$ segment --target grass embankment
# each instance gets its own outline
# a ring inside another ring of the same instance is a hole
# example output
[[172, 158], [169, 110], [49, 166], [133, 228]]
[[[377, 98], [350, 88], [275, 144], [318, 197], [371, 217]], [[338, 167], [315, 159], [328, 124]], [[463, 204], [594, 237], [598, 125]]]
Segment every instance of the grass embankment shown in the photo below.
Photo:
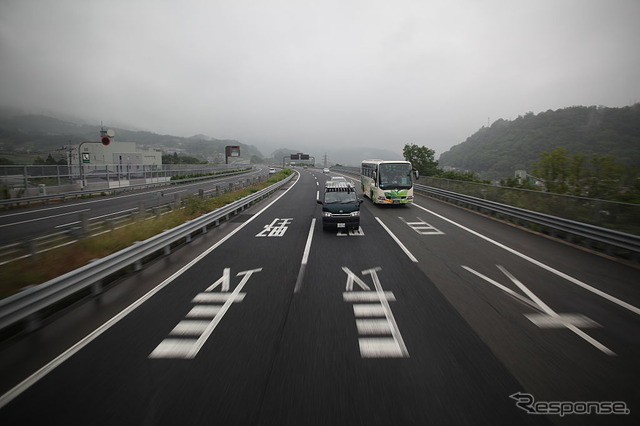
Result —
[[39, 284], [64, 274], [87, 264], [92, 260], [102, 258], [125, 248], [137, 241], [143, 241], [168, 229], [175, 227], [267, 187], [285, 178], [291, 174], [291, 170], [285, 169], [274, 175], [264, 182], [236, 191], [230, 192], [214, 198], [203, 199], [192, 197], [185, 199], [185, 208], [163, 215], [157, 218], [136, 222], [105, 234], [81, 240], [73, 244], [45, 252], [30, 258], [14, 261], [0, 267], [0, 298], [4, 298], [16, 293], [28, 286]]

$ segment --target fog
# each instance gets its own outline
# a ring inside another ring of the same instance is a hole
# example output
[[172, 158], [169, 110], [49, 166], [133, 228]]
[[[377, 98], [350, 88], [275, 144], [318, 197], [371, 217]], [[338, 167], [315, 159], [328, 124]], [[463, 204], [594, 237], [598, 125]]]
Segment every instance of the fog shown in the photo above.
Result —
[[399, 152], [407, 142], [434, 148], [438, 155], [498, 118], [514, 119], [521, 115], [576, 105], [626, 106], [640, 101], [640, 3], [636, 0], [435, 1], [271, 0], [165, 1], [139, 0], [50, 1], [4, 0], [0, 3], [0, 104], [32, 112], [81, 117], [87, 121], [180, 136], [199, 134], [255, 145], [266, 154], [275, 148], [374, 147]]

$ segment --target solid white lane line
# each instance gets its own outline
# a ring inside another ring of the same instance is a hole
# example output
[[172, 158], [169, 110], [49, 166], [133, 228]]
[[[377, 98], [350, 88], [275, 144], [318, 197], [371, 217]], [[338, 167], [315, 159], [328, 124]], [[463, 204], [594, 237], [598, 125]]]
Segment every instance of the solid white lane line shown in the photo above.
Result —
[[[124, 213], [131, 212], [138, 210], [138, 208], [131, 208], [133, 209], [128, 209], [103, 215], [91, 217], [91, 220], [97, 220], [111, 216]], [[58, 225], [54, 228], [62, 228], [74, 225], [80, 223], [80, 221], [76, 221], [68, 223], [64, 224]]]
[[375, 218], [385, 230], [394, 240], [405, 253], [413, 262], [418, 263], [418, 260], [412, 254], [402, 243], [391, 231], [378, 217], [375, 217]]
[[554, 274], [574, 284], [630, 311], [640, 316], [640, 308], [639, 308], [621, 300], [585, 283], [562, 272], [509, 247], [460, 224], [414, 203], [415, 206], [472, 234], [513, 254]]
[[56, 215], [54, 215], [43, 217], [31, 219], [17, 222], [13, 222], [8, 224], [0, 225], [0, 229], [1, 228], [18, 225], [33, 222], [50, 219], [52, 218], [59, 217], [67, 215], [76, 214], [83, 212], [89, 211], [91, 209], [81, 209], [83, 210], [78, 210], [71, 212], [63, 213]]
[[[68, 359], [113, 326], [172, 282], [218, 247], [237, 233], [274, 204], [290, 190], [296, 185], [299, 180], [295, 180], [289, 188], [277, 197], [270, 203], [231, 232], [157, 286], [91, 333], [16, 386], [1, 396], [0, 397], [0, 409]], [[191, 345], [180, 340], [179, 345], [187, 344], [189, 349]]]

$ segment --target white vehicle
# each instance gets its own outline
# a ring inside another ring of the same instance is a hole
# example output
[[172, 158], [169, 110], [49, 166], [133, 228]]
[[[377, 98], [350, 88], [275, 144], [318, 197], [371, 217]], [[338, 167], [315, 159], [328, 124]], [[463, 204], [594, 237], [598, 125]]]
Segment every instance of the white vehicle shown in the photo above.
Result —
[[364, 160], [361, 165], [361, 182], [364, 195], [370, 198], [375, 204], [408, 204], [413, 202], [414, 196], [414, 184], [413, 180], [418, 178], [418, 172], [414, 169], [409, 161]]
[[353, 184], [346, 179], [345, 177], [341, 176], [337, 176], [335, 177], [331, 177], [331, 182], [340, 182], [349, 185], [353, 187]]
[[326, 174], [330, 173], [330, 172], [329, 168], [324, 168], [323, 171], [323, 173], [328, 173]]
[[274, 174], [276, 173], [276, 169], [274, 168], [269, 168], [269, 174]]

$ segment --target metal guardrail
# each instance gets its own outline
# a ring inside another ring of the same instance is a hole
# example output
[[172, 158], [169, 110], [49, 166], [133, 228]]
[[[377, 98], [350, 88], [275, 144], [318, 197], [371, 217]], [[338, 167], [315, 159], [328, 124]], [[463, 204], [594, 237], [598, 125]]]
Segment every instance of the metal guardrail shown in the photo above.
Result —
[[79, 213], [79, 220], [58, 231], [38, 235], [28, 239], [15, 242], [0, 246], [0, 267], [14, 261], [37, 255], [43, 252], [76, 242], [81, 239], [93, 237], [103, 233], [115, 230], [123, 226], [133, 225], [137, 221], [157, 216], [173, 210], [174, 202], [170, 202], [147, 208], [136, 208], [112, 214], [107, 217], [83, 219], [84, 213]]
[[223, 173], [184, 179], [171, 180], [159, 182], [150, 182], [119, 187], [97, 189], [67, 192], [56, 194], [27, 197], [4, 199], [0, 200], [0, 206], [7, 208], [12, 205], [29, 204], [33, 202], [44, 203], [54, 200], [63, 200], [76, 198], [98, 194], [113, 193], [146, 188], [151, 188], [161, 186], [166, 186], [202, 180], [222, 178], [248, 173], [251, 170], [243, 170], [239, 171], [232, 171], [227, 173]]
[[[597, 226], [504, 204], [425, 185], [416, 184], [414, 187], [416, 191], [421, 192], [433, 198], [438, 199], [489, 215], [499, 217], [529, 228], [536, 228], [556, 238], [561, 238], [569, 242], [604, 251], [609, 255], [630, 260], [635, 263], [640, 262], [640, 236]], [[332, 169], [359, 177], [359, 170], [354, 167], [337, 167]]]
[[159, 252], [169, 254], [173, 244], [183, 241], [189, 242], [194, 234], [206, 231], [209, 226], [214, 226], [252, 204], [268, 196], [290, 181], [294, 174], [264, 189], [184, 224], [143, 241], [56, 278], [28, 289], [4, 299], [0, 300], [0, 331], [24, 320], [29, 321], [28, 329], [34, 329], [40, 322], [40, 312], [72, 295], [88, 289], [97, 295], [101, 290], [103, 280], [108, 277], [131, 266], [138, 270], [142, 267], [142, 259]]
[[542, 213], [532, 211], [499, 203], [427, 186], [421, 185], [415, 185], [415, 190], [426, 194], [431, 197], [490, 215], [504, 218], [521, 225], [531, 228], [535, 225], [542, 228], [554, 237], [563, 238], [568, 241], [590, 247], [603, 249], [608, 254], [626, 257], [633, 261], [638, 262], [640, 255], [640, 236], [621, 232], [574, 221]]
[[[79, 213], [77, 221], [54, 232], [49, 232], [28, 238], [15, 241], [0, 246], [0, 266], [4, 265], [13, 261], [29, 257], [65, 245], [73, 243], [80, 239], [91, 237], [105, 232], [112, 231], [122, 226], [130, 225], [137, 221], [155, 217], [181, 206], [182, 197], [176, 197], [173, 201], [158, 203], [150, 207], [146, 207], [144, 202], [139, 203], [138, 208], [134, 208], [124, 211], [110, 214], [96, 218], [87, 218], [85, 213]], [[241, 180], [235, 183], [229, 183], [229, 189], [216, 185], [216, 189], [204, 190], [200, 189], [198, 193], [194, 193], [191, 195], [203, 198], [218, 195], [244, 187], [245, 181]], [[245, 184], [250, 184], [248, 179]]]

